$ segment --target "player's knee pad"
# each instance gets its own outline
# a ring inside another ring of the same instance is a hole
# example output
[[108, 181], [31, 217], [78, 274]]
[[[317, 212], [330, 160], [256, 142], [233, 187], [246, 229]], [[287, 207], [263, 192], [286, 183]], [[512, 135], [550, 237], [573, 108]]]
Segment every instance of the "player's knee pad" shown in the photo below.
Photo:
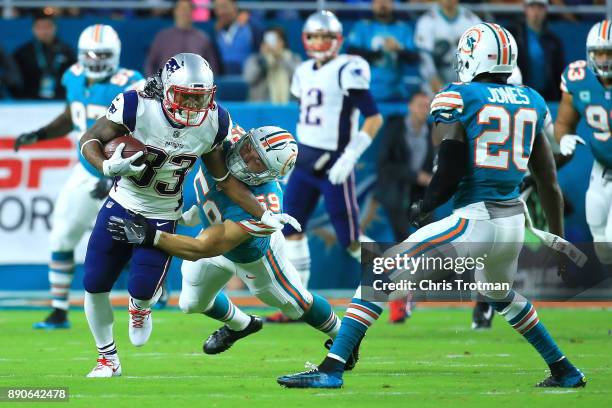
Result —
[[209, 305], [201, 303], [199, 299], [192, 297], [183, 294], [182, 290], [179, 299], [179, 307], [183, 313], [187, 314], [200, 313], [207, 309]]
[[305, 310], [299, 306], [292, 303], [286, 303], [282, 305], [279, 308], [283, 314], [293, 320], [296, 320], [302, 317], [305, 312]]

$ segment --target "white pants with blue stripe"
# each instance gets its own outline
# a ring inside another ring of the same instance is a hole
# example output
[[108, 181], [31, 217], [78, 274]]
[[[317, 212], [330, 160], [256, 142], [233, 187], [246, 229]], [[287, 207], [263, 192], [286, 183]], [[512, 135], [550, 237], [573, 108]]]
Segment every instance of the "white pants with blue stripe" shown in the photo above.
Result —
[[201, 259], [195, 262], [183, 261], [182, 268], [182, 288], [179, 300], [180, 308], [187, 313], [200, 313], [208, 308], [212, 303], [219, 292], [235, 274], [246, 284], [252, 294], [266, 304], [280, 309], [284, 314], [293, 319], [298, 319], [309, 309], [313, 301], [312, 294], [304, 288], [297, 272], [292, 264], [286, 257], [283, 250], [285, 240], [281, 232], [277, 231], [271, 237], [270, 248], [262, 258], [250, 263], [235, 263], [222, 256]]
[[[513, 283], [518, 265], [518, 258], [523, 244], [525, 228], [525, 219], [523, 213], [507, 217], [488, 219], [484, 211], [479, 212], [471, 208], [464, 208], [456, 211], [452, 215], [423, 227], [407, 238], [401, 246], [390, 248], [384, 256], [393, 256], [399, 253], [409, 252], [409, 256], [434, 255], [452, 258], [461, 257], [483, 258], [484, 268], [475, 270], [476, 281], [491, 283]], [[504, 298], [509, 291], [482, 291], [483, 295], [496, 299]], [[438, 271], [428, 271], [426, 278], [435, 278]], [[411, 244], [407, 252], [406, 242]]]

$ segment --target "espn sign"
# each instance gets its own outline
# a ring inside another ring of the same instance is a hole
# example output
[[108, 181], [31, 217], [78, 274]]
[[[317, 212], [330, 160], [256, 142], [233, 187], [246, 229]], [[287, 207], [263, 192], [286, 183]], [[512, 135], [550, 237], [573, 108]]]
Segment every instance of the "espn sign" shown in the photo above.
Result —
[[14, 152], [14, 141], [19, 134], [35, 130], [47, 124], [65, 110], [64, 103], [46, 103], [36, 104], [0, 104], [0, 179], [0, 264], [46, 264], [49, 258], [48, 237], [51, 227], [51, 217], [54, 205], [60, 190], [70, 175], [72, 167], [78, 159], [76, 151], [76, 140], [71, 137], [64, 137], [21, 147], [18, 152]]

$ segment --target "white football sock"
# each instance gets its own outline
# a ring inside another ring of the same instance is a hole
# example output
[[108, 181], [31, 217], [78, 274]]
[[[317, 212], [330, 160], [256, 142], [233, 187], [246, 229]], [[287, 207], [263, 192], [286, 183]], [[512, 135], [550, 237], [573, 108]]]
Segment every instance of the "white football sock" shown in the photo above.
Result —
[[307, 288], [310, 276], [310, 268], [311, 260], [307, 237], [304, 234], [300, 240], [293, 240], [285, 239], [285, 253], [287, 257], [296, 269], [304, 287]]
[[87, 320], [98, 349], [103, 351], [103, 353], [110, 352], [114, 349], [113, 330], [113, 312], [110, 300], [110, 292], [96, 293], [85, 292], [84, 303], [84, 308]]
[[152, 298], [148, 300], [141, 300], [134, 298], [130, 296], [130, 301], [132, 305], [133, 306], [138, 309], [148, 309], [152, 307], [158, 301], [161, 296], [162, 292], [162, 290], [161, 285], [157, 290]]

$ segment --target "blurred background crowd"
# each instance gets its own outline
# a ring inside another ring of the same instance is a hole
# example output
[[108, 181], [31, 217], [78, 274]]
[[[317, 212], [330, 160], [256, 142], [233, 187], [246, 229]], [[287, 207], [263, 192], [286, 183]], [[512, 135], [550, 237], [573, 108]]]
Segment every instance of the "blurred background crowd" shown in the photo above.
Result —
[[[116, 28], [123, 42], [122, 66], [140, 71], [147, 75], [153, 74], [169, 56], [181, 51], [197, 52], [209, 61], [218, 79], [221, 100], [264, 101], [280, 104], [289, 102], [289, 84], [294, 69], [305, 56], [301, 42], [302, 20], [321, 2], [291, 1], [274, 2], [275, 7], [261, 7], [265, 2], [222, 0], [181, 0], [172, 2], [159, 0], [121, 1], [63, 1], [41, 8], [20, 8], [19, 0], [4, 2], [4, 17], [0, 24], [6, 34], [0, 41], [0, 98], [63, 100], [65, 96], [60, 81], [63, 71], [76, 61], [76, 40], [81, 29], [93, 22], [103, 22]], [[549, 101], [559, 100], [559, 77], [567, 61], [567, 47], [579, 48], [569, 54], [583, 58], [583, 41], [573, 44], [572, 40], [575, 30], [584, 31], [602, 15], [585, 13], [589, 6], [603, 4], [604, 0], [511, 0], [475, 1], [440, 0], [435, 2], [379, 0], [347, 0], [332, 3], [340, 7], [336, 10], [344, 25], [344, 52], [362, 55], [372, 66], [372, 92], [379, 102], [408, 102], [414, 94], [422, 92], [429, 96], [445, 83], [456, 80], [452, 65], [455, 47], [453, 43], [466, 28], [481, 20], [496, 21], [509, 28], [519, 43], [519, 65], [524, 83], [536, 89]], [[575, 11], [550, 13], [551, 9]]]

